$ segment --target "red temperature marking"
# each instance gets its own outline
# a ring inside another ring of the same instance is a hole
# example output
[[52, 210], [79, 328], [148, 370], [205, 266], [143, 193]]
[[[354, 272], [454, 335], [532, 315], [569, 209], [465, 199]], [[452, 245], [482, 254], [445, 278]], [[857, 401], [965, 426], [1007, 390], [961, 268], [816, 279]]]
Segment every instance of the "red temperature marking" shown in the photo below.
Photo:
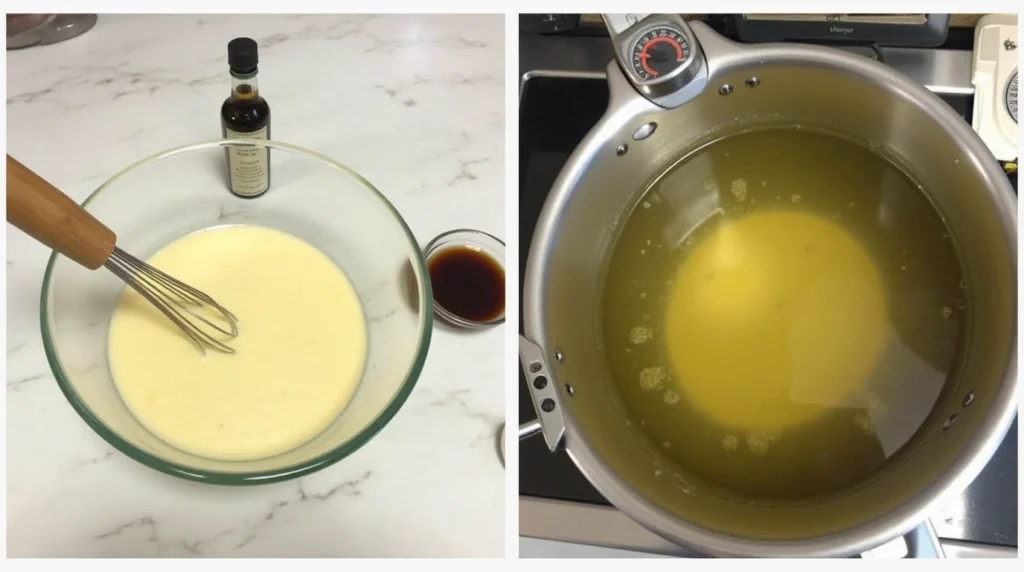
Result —
[[659, 76], [659, 72], [648, 66], [647, 59], [651, 56], [646, 52], [650, 47], [658, 43], [668, 43], [674, 47], [677, 55], [677, 61], [682, 62], [684, 58], [682, 47], [679, 42], [667, 37], [656, 37], [647, 43], [638, 55], [641, 59], [641, 66], [650, 76]]

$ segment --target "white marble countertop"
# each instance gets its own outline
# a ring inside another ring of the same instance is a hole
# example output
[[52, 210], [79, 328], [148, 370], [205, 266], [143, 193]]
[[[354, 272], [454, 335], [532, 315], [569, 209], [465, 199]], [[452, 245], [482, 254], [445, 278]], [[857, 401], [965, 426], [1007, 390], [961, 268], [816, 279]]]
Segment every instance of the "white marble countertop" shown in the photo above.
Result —
[[[229, 91], [225, 44], [235, 36], [250, 36], [260, 43], [260, 89], [271, 105], [274, 138], [319, 151], [350, 165], [383, 191], [402, 213], [421, 243], [450, 228], [473, 227], [504, 237], [504, 25], [502, 16], [353, 17], [333, 16], [101, 16], [94, 30], [64, 43], [7, 53], [7, 152], [80, 201], [114, 172], [155, 151], [219, 136], [219, 106]], [[7, 554], [15, 556], [502, 556], [505, 476], [495, 438], [504, 417], [503, 328], [463, 335], [437, 326], [420, 382], [400, 412], [369, 444], [337, 464], [300, 480], [264, 486], [229, 488], [187, 482], [153, 471], [118, 453], [83, 423], [59, 391], [45, 359], [39, 327], [39, 296], [48, 250], [7, 226]]]

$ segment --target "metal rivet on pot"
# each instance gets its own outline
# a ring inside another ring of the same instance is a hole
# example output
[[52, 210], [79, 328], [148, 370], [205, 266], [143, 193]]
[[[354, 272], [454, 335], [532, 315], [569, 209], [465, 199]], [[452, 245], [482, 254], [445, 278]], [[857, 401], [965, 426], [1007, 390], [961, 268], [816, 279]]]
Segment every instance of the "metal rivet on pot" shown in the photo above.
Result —
[[750, 88], [754, 88], [758, 86], [760, 82], [759, 78], [755, 77], [750, 77], [745, 80], [745, 85]]
[[547, 385], [548, 381], [546, 377], [542, 376], [538, 376], [533, 380], [533, 384], [536, 389], [540, 390], [544, 389]]
[[555, 402], [549, 398], [545, 398], [541, 403], [541, 409], [545, 412], [552, 412], [555, 408]]
[[942, 427], [943, 431], [948, 431], [955, 423], [957, 418], [956, 414], [951, 414], [944, 422]]
[[565, 387], [566, 391], [570, 397], [574, 395], [574, 389], [572, 385], [567, 383], [566, 382]]
[[542, 365], [538, 362], [533, 362], [529, 365], [529, 369], [530, 373], [536, 373], [540, 371], [542, 367]]
[[733, 92], [733, 87], [729, 84], [725, 84], [719, 88], [719, 93], [722, 95], [728, 95]]
[[632, 136], [634, 140], [639, 141], [643, 140], [647, 138], [653, 134], [657, 128], [657, 124], [654, 122], [650, 122], [643, 125], [636, 129]]
[[554, 355], [557, 362], [560, 363], [564, 363], [565, 356], [561, 350], [556, 348], [554, 351]]
[[968, 407], [973, 403], [974, 397], [974, 391], [969, 391], [964, 397], [962, 403], [964, 407]]
[[628, 145], [624, 143], [619, 145], [616, 149], [616, 155], [621, 157], [621, 156], [625, 155], [628, 151]]

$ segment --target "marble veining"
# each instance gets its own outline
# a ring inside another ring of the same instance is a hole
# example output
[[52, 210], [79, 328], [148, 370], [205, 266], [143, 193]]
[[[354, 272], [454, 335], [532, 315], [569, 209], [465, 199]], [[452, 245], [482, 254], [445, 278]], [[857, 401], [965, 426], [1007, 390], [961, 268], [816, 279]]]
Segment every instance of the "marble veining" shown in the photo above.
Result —
[[[347, 16], [101, 15], [95, 29], [69, 42], [7, 53], [7, 151], [80, 202], [105, 179], [144, 156], [172, 147], [219, 137], [218, 107], [229, 92], [225, 43], [242, 34], [260, 43], [260, 89], [271, 103], [273, 138], [321, 152], [352, 167], [379, 188], [399, 210], [422, 245], [448, 229], [472, 226], [504, 238], [504, 24], [502, 16]], [[48, 366], [40, 334], [39, 299], [48, 250], [9, 226], [7, 230], [7, 549], [9, 556], [241, 556], [502, 556], [505, 474], [493, 443], [504, 413], [502, 327], [464, 334], [438, 325], [420, 381], [403, 409], [372, 441], [342, 462], [295, 481], [252, 487], [227, 488], [187, 482], [148, 469], [113, 449], [82, 422], [61, 393]], [[212, 213], [220, 221], [244, 220], [244, 211]]]

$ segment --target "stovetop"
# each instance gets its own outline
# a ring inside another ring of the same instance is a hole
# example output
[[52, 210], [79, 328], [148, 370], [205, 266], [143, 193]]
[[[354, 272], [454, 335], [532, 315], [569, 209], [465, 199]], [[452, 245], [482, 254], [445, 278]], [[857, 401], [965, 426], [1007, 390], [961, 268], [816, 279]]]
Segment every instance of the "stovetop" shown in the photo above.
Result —
[[[527, 74], [520, 94], [520, 176], [519, 203], [520, 269], [525, 267], [534, 228], [549, 190], [562, 167], [575, 147], [602, 115], [609, 99], [606, 84], [600, 72], [610, 59], [579, 49], [573, 54], [575, 61], [561, 67], [575, 71], [591, 71], [584, 75]], [[989, 464], [958, 500], [932, 519], [940, 538], [1017, 547], [1017, 427], [1016, 422]], [[610, 505], [590, 484], [564, 452], [549, 453], [541, 435], [520, 441], [519, 487], [521, 496], [574, 502], [594, 506]], [[534, 421], [536, 417], [524, 375], [520, 369], [520, 423]], [[969, 122], [973, 102], [971, 95], [942, 95], [943, 99]], [[525, 46], [521, 37], [521, 59], [545, 53], [535, 45]], [[536, 63], [531, 67], [520, 64], [529, 71], [552, 67]], [[524, 276], [520, 272], [519, 292], [521, 307]], [[598, 38], [588, 38], [589, 46], [600, 46]], [[1015, 174], [1010, 176], [1015, 191], [1018, 181]], [[566, 38], [555, 39], [565, 46]], [[520, 334], [523, 327], [520, 314]]]

